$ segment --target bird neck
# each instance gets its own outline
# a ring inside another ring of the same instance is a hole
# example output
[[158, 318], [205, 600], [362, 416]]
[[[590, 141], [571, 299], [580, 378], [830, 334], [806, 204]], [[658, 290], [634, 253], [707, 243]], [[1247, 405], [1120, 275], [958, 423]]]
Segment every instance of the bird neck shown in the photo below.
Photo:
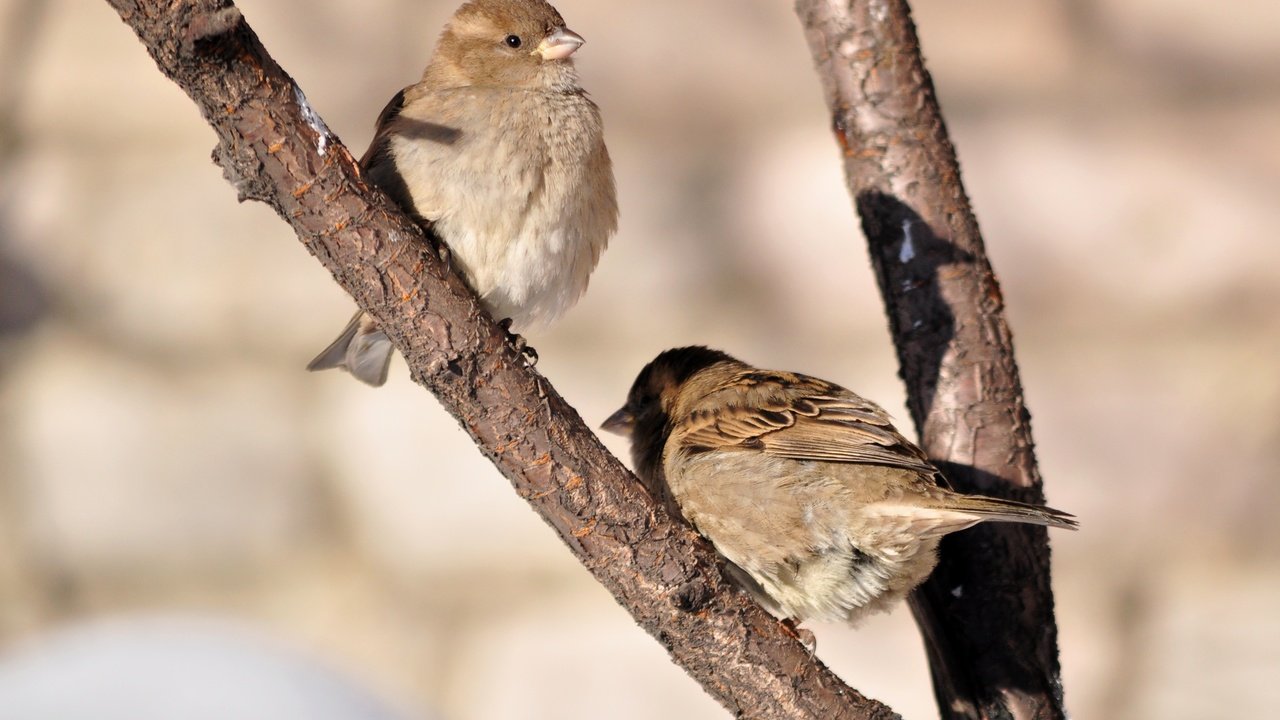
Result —
[[636, 427], [632, 431], [632, 463], [638, 477], [655, 497], [662, 497], [665, 484], [663, 480], [663, 452], [672, 431], [672, 423], [667, 415], [660, 413], [656, 413], [650, 416], [638, 418]]
[[514, 74], [506, 77], [479, 77], [462, 65], [452, 60], [447, 53], [437, 52], [424, 71], [421, 82], [423, 86], [436, 90], [469, 87], [499, 88], [516, 91], [540, 91], [570, 93], [582, 93], [576, 66], [569, 60], [541, 63], [534, 72]]

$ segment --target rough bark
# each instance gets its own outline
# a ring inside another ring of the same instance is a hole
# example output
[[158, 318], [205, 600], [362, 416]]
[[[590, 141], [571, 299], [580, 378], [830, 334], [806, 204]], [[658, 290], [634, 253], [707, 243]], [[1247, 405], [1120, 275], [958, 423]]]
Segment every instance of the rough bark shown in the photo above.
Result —
[[[1043, 493], [1002, 297], [960, 178], [959, 170], [905, 0], [797, 0], [796, 6], [832, 112], [833, 128], [885, 302], [913, 417], [924, 448], [959, 490], [1040, 503]], [[912, 607], [926, 642], [938, 701], [944, 718], [1064, 718], [1047, 538], [1044, 527], [991, 523], [950, 537], [943, 544], [939, 568], [912, 597]]]
[[219, 137], [214, 157], [242, 198], [265, 201], [290, 223], [305, 246], [381, 325], [408, 362], [414, 379], [432, 391], [470, 434], [481, 449], [601, 583], [710, 695], [740, 718], [885, 719], [897, 717], [892, 711], [846, 686], [808, 653], [790, 632], [723, 580], [713, 549], [686, 525], [675, 523], [583, 423], [577, 413], [523, 359], [418, 227], [362, 178], [348, 151], [325, 127], [289, 76], [270, 58], [233, 4], [226, 0], [108, 0], [145, 44], [162, 71], [188, 93]]

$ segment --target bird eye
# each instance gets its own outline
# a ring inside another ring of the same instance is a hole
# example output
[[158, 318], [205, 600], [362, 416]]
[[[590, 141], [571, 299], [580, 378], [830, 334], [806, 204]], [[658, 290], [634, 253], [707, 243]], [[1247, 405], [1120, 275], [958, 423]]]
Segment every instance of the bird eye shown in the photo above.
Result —
[[516, 35], [509, 35], [503, 40], [508, 47], [515, 49], [521, 47], [522, 41], [520, 37]]

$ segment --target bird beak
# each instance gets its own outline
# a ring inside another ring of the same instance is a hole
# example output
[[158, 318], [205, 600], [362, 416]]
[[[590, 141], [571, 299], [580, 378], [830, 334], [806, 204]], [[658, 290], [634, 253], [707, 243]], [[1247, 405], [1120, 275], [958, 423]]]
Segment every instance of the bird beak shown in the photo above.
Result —
[[569, 58], [585, 41], [581, 36], [566, 28], [561, 27], [556, 29], [543, 40], [534, 51], [547, 61], [563, 60]]
[[625, 407], [613, 413], [602, 425], [601, 429], [626, 437], [630, 436], [635, 424], [635, 416]]

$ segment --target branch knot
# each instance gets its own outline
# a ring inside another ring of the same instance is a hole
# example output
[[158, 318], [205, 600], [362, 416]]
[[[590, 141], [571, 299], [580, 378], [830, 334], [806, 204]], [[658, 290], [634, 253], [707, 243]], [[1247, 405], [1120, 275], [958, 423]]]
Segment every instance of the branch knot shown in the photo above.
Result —
[[234, 4], [214, 11], [197, 13], [187, 25], [182, 36], [181, 50], [184, 55], [191, 57], [214, 54], [222, 39], [244, 25], [244, 19], [240, 10]]

